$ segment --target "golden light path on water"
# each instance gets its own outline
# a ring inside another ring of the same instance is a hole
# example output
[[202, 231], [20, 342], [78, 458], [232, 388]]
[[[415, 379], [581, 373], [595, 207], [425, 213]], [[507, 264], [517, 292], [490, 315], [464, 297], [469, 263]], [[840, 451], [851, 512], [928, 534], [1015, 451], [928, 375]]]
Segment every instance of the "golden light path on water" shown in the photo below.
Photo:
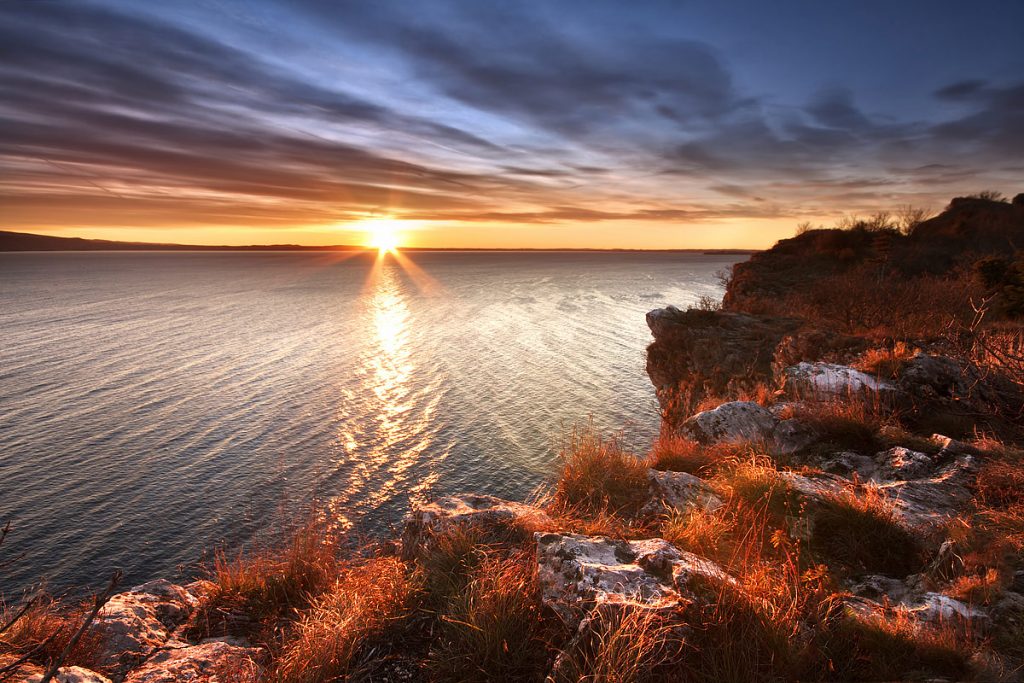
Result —
[[[437, 379], [425, 385], [418, 376], [411, 326], [411, 314], [405, 290], [410, 280], [422, 293], [436, 291], [436, 283], [407, 257], [394, 250], [381, 249], [371, 270], [359, 302], [362, 317], [365, 321], [364, 347], [360, 351], [359, 373], [364, 391], [358, 420], [346, 419], [344, 407], [340, 416], [338, 439], [345, 458], [337, 466], [348, 471], [348, 480], [327, 505], [342, 528], [352, 528], [359, 514], [376, 509], [397, 495], [408, 495], [411, 502], [423, 500], [440, 476], [439, 467], [449, 453], [451, 446], [435, 442], [434, 436], [438, 430], [435, 415], [444, 395]], [[373, 401], [374, 405], [366, 407], [365, 400]], [[356, 399], [350, 389], [347, 398]]]

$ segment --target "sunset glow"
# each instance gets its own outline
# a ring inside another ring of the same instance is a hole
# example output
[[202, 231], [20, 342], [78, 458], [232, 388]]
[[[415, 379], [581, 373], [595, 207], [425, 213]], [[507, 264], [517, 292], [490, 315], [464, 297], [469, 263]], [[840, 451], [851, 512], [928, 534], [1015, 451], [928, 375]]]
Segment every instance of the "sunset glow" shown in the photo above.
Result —
[[402, 245], [402, 236], [400, 232], [400, 221], [389, 219], [375, 219], [362, 222], [359, 227], [366, 232], [367, 237], [366, 246], [376, 248], [381, 253], [391, 253], [396, 251], [398, 247]]
[[[430, 0], [421, 4], [306, 2], [131, 3], [121, 0], [82, 3], [0, 2], [0, 44], [4, 44], [4, 123], [0, 137], [1, 230], [93, 239], [207, 245], [357, 245], [386, 251], [395, 247], [657, 249], [766, 248], [804, 222], [827, 225], [841, 216], [904, 205], [938, 209], [956, 193], [1008, 187], [1020, 177], [1020, 98], [1024, 52], [1017, 48], [1024, 3], [1008, 3], [988, 12], [971, 3], [950, 3], [939, 13], [923, 3], [890, 3], [883, 22], [859, 3], [806, 3], [750, 12], [730, 3], [483, 3]], [[921, 26], [927, 41], [906, 40], [899, 26]], [[376, 215], [370, 237], [362, 223]]]

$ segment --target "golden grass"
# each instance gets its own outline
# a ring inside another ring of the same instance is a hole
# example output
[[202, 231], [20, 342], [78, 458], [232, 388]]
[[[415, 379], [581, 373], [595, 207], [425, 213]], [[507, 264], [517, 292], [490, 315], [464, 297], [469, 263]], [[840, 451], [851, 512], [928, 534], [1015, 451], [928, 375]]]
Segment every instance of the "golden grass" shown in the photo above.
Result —
[[655, 680], [678, 680], [669, 665], [678, 658], [684, 645], [683, 622], [679, 613], [607, 606], [595, 613], [581, 638], [574, 640], [562, 655], [552, 677], [553, 683], [575, 683], [583, 681], [597, 683], [638, 683]]
[[951, 624], [922, 625], [905, 612], [899, 610], [868, 617], [853, 616], [845, 612], [840, 595], [823, 603], [819, 622], [815, 626], [813, 643], [816, 650], [807, 678], [852, 681], [873, 681], [942, 678], [960, 680], [966, 678], [971, 669], [968, 660], [977, 647], [963, 631]]
[[[340, 540], [321, 516], [313, 514], [282, 545], [262, 547], [230, 557], [222, 553], [216, 555], [209, 577], [215, 587], [190, 622], [189, 634], [199, 637], [225, 634], [255, 636], [274, 629], [277, 621], [289, 615], [295, 610], [307, 607], [315, 597], [330, 587], [338, 574], [340, 558]], [[235, 620], [225, 617], [234, 612], [244, 613], [249, 619]]]
[[871, 400], [859, 400], [858, 396], [848, 399], [835, 399], [824, 401], [812, 401], [801, 403], [784, 416], [798, 419], [817, 433], [824, 447], [830, 450], [849, 450], [867, 452], [873, 452], [879, 448], [881, 444], [879, 433], [883, 426], [883, 421], [879, 415], [882, 406], [875, 405]]
[[591, 425], [581, 428], [574, 427], [559, 455], [560, 469], [552, 497], [552, 504], [555, 509], [574, 509], [585, 513], [610, 512], [634, 512], [643, 504], [648, 489], [647, 466], [645, 462], [624, 450], [617, 439], [603, 437]]
[[415, 554], [417, 581], [422, 588], [428, 601], [435, 606], [442, 605], [464, 589], [472, 571], [484, 561], [487, 537], [484, 531], [476, 525], [464, 524], [450, 526], [442, 530], [424, 532], [424, 537]]
[[868, 350], [860, 357], [854, 365], [858, 369], [882, 379], [896, 379], [902, 371], [919, 350], [915, 347], [903, 341], [897, 341], [890, 346], [877, 347]]
[[687, 438], [679, 436], [669, 436], [663, 434], [653, 445], [650, 455], [650, 466], [655, 469], [661, 470], [685, 472], [696, 475], [706, 474], [712, 471], [718, 463], [715, 451]]
[[358, 667], [360, 653], [376, 639], [382, 639], [410, 613], [410, 600], [414, 593], [405, 565], [396, 558], [378, 557], [343, 568], [329, 589], [322, 593], [302, 615], [295, 626], [277, 660], [277, 676], [280, 681], [291, 683], [318, 683], [348, 676]]
[[507, 557], [487, 556], [471, 573], [462, 591], [449, 596], [440, 619], [439, 634], [429, 652], [427, 665], [433, 681], [504, 681], [537, 680], [548, 664], [548, 646], [543, 634], [537, 567], [533, 552], [520, 551]]
[[[0, 658], [15, 660], [31, 653], [30, 662], [45, 666], [62, 652], [80, 626], [88, 611], [85, 607], [65, 604], [54, 598], [44, 595], [38, 598], [16, 622], [0, 636]], [[64, 666], [80, 666], [103, 672], [99, 657], [101, 639], [97, 633], [87, 631], [77, 642], [64, 661]], [[0, 603], [0, 625], [7, 625], [21, 610], [21, 605]]]

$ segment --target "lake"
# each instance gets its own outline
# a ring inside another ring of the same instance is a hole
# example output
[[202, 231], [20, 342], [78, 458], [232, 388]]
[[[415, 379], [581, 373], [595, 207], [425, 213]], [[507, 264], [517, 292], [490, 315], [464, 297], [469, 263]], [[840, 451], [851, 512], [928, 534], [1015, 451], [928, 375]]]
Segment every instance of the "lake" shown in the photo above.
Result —
[[493, 252], [419, 252], [381, 258], [369, 253], [0, 253], [0, 522], [10, 518], [14, 529], [0, 559], [25, 555], [0, 575], [0, 591], [16, 592], [45, 577], [52, 587], [102, 584], [114, 566], [125, 570], [125, 586], [192, 568], [215, 546], [234, 551], [316, 498], [331, 507], [341, 524], [361, 533], [379, 533], [399, 522], [411, 501], [456, 492], [477, 492], [523, 500], [551, 477], [560, 439], [571, 426], [591, 418], [600, 429], [623, 430], [625, 442], [642, 451], [658, 433], [657, 402], [644, 369], [644, 349], [651, 339], [643, 315], [669, 303], [683, 306], [723, 292], [714, 274], [743, 257], [681, 253]]

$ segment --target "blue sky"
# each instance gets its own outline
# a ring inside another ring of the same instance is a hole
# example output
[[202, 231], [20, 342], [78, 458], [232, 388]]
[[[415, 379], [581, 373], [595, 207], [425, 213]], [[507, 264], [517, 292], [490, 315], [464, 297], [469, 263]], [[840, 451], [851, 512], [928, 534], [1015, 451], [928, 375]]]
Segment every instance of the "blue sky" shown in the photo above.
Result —
[[361, 220], [387, 218], [408, 226], [409, 243], [458, 246], [763, 246], [791, 232], [797, 222], [911, 204], [940, 208], [951, 196], [987, 189], [1016, 193], [1024, 170], [1024, 5], [1016, 2], [419, 2], [78, 2], [13, 0], [0, 4], [0, 202], [8, 229], [103, 237], [239, 243], [270, 242], [335, 243], [356, 240]]

